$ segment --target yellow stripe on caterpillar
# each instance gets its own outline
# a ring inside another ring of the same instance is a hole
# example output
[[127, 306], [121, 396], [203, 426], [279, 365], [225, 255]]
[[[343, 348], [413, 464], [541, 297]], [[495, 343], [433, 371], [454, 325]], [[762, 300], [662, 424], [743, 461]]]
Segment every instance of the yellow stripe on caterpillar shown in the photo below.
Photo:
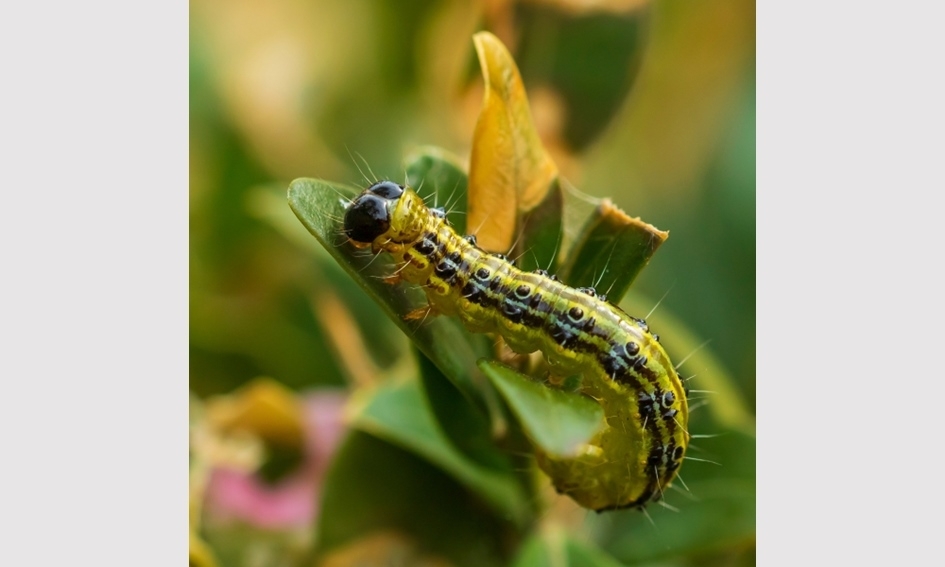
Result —
[[575, 458], [554, 458], [537, 449], [538, 466], [551, 478], [556, 488], [586, 508], [600, 511], [642, 506], [659, 498], [676, 476], [689, 442], [686, 390], [663, 348], [642, 320], [630, 316], [588, 288], [571, 288], [543, 271], [522, 272], [503, 256], [478, 249], [474, 236], [459, 236], [450, 226], [441, 212], [429, 208], [414, 191], [387, 180], [373, 184], [350, 203], [345, 213], [344, 232], [354, 245], [392, 254], [400, 279], [422, 286], [435, 313], [458, 317], [471, 332], [499, 333], [513, 351], [522, 354], [540, 351], [549, 365], [558, 375], [581, 375], [581, 391], [602, 405], [608, 426], [590, 441], [590, 449]]

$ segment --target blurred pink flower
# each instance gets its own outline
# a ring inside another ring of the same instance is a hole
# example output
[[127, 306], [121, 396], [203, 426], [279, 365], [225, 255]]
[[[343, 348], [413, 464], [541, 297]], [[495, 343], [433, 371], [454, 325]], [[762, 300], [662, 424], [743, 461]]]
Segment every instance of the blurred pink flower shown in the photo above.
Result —
[[259, 528], [274, 529], [287, 529], [308, 528], [318, 519], [321, 487], [326, 470], [344, 432], [343, 409], [347, 394], [339, 390], [322, 390], [301, 396], [305, 431], [305, 454], [303, 464], [276, 485], [269, 485], [252, 473], [234, 468], [218, 467], [211, 472], [207, 487], [205, 504], [208, 517], [216, 521], [242, 521]]

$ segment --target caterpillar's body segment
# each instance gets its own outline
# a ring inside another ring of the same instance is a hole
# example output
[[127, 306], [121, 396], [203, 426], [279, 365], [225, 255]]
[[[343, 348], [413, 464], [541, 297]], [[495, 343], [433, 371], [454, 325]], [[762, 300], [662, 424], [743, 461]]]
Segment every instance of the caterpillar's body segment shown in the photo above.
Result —
[[639, 506], [659, 498], [675, 477], [689, 442], [686, 391], [667, 355], [642, 320], [636, 319], [596, 296], [592, 289], [573, 289], [541, 271], [521, 272], [502, 256], [483, 251], [475, 245], [475, 238], [458, 236], [442, 215], [430, 210], [415, 192], [388, 181], [374, 184], [349, 204], [344, 221], [345, 234], [358, 246], [371, 246], [374, 253], [385, 251], [394, 256], [400, 278], [423, 287], [435, 312], [459, 317], [471, 332], [498, 332], [516, 353], [542, 352], [550, 367], [562, 376], [581, 375], [581, 391], [599, 402], [604, 409], [608, 426], [591, 440], [585, 453], [571, 459], [552, 458], [538, 450], [539, 466], [550, 476], [558, 491], [567, 494], [584, 507], [599, 511]]

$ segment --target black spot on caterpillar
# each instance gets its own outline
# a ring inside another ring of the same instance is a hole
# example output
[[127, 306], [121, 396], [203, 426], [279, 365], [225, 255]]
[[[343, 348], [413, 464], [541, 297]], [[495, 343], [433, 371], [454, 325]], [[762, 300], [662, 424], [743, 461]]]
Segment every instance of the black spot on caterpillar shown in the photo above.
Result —
[[659, 499], [677, 475], [688, 445], [688, 408], [684, 386], [664, 350], [643, 320], [632, 317], [589, 288], [571, 288], [542, 270], [522, 272], [501, 255], [478, 249], [475, 238], [457, 235], [440, 212], [429, 208], [414, 191], [387, 180], [373, 184], [349, 204], [344, 219], [344, 233], [355, 246], [370, 247], [373, 253], [389, 252], [397, 262], [396, 278], [423, 286], [433, 312], [458, 317], [470, 331], [498, 333], [517, 354], [541, 351], [550, 368], [562, 376], [581, 375], [581, 391], [603, 406], [608, 426], [591, 440], [583, 454], [568, 459], [554, 458], [536, 449], [539, 466], [548, 474], [557, 489], [585, 507], [599, 511], [638, 507]]

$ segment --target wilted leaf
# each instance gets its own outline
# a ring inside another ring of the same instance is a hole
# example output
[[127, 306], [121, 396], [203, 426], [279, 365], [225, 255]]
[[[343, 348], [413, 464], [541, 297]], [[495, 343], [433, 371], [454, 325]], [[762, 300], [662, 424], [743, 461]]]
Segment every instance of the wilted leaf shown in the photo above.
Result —
[[618, 303], [639, 273], [646, 265], [659, 246], [668, 238], [668, 234], [637, 218], [632, 218], [605, 199], [587, 221], [571, 250], [559, 275], [562, 280], [575, 287], [596, 287], [597, 291], [607, 295], [612, 303]]
[[520, 215], [536, 208], [547, 198], [549, 191], [558, 190], [553, 183], [558, 174], [557, 168], [543, 147], [533, 122], [524, 86], [513, 58], [498, 38], [487, 32], [479, 32], [473, 36], [485, 83], [485, 91], [482, 109], [475, 128], [470, 162], [469, 183], [469, 213], [467, 226], [477, 235], [480, 244], [484, 249], [496, 252], [510, 250], [515, 239]]

